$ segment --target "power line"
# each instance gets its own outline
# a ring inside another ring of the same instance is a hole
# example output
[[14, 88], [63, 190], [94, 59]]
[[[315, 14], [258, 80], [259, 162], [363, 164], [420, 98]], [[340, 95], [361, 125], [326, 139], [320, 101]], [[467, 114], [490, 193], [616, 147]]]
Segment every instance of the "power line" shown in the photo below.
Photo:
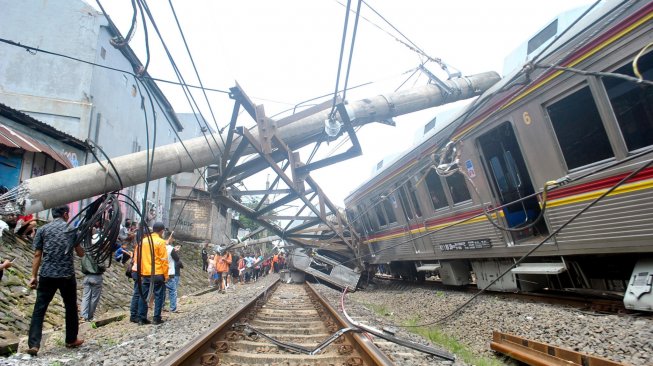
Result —
[[[147, 14], [149, 19], [153, 26], [171, 64], [180, 82], [185, 84], [185, 81], [173, 58], [171, 53], [164, 40], [162, 35], [150, 10], [145, 0], [137, 0], [142, 4], [144, 9]], [[210, 127], [201, 113], [200, 109], [195, 100], [189, 89], [188, 91], [187, 98], [190, 97], [189, 104], [192, 106], [194, 104], [203, 120], [205, 126], [210, 132]], [[220, 153], [219, 155], [222, 155], [222, 150], [219, 145], [213, 133], [211, 137], [215, 143], [217, 148]], [[197, 117], [197, 115], [195, 115], [197, 121], [201, 128], [201, 124], [201, 123]], [[217, 159], [219, 157], [214, 154], [211, 148], [212, 155]], [[203, 129], [201, 129], [206, 139], [206, 135]], [[207, 138], [207, 143], [210, 145]], [[190, 101], [192, 99], [192, 104]]]
[[359, 0], [357, 7], [355, 20], [350, 49], [348, 62], [344, 85], [344, 90], [342, 99], [346, 101], [346, 96], [347, 88], [353, 55], [354, 47], [356, 39], [358, 25], [360, 16], [360, 12], [362, 1], [363, 0]]
[[[168, 1], [174, 17], [184, 44], [185, 48], [187, 52], [194, 70], [199, 83], [201, 87], [204, 87], [198, 71], [194, 60], [191, 53], [181, 26], [178, 19], [177, 15], [171, 0]], [[204, 96], [215, 126], [218, 127], [218, 124], [216, 119], [212, 108], [205, 90], [201, 90]], [[219, 134], [223, 146], [226, 146], [221, 134]]]
[[[3, 43], [24, 49], [34, 56], [38, 53], [43, 53], [54, 56], [65, 58], [74, 61], [105, 69], [122, 73], [132, 76], [139, 76], [134, 72], [99, 64], [64, 54], [40, 48], [19, 43], [8, 39], [0, 38], [0, 43]], [[230, 91], [215, 88], [211, 88], [188, 84], [164, 79], [156, 78], [146, 75], [140, 75], [141, 79], [148, 79], [154, 81], [176, 85], [183, 86], [189, 88], [202, 89], [207, 91], [223, 93], [224, 94], [230, 94]]]
[[333, 101], [331, 110], [329, 114], [330, 118], [332, 117], [336, 107], [337, 92], [339, 88], [340, 74], [342, 66], [342, 61], [344, 54], [344, 47], [345, 47], [349, 16], [351, 3], [351, 0], [347, 1], [346, 11], [343, 29], [342, 36], [340, 51], [338, 66], [337, 71], [336, 82], [335, 89], [333, 97]]

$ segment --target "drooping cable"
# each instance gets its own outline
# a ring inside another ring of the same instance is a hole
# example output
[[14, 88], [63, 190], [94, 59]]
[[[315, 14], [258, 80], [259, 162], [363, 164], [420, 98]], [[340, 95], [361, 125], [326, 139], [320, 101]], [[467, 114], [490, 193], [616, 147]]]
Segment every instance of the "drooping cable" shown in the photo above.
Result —
[[653, 160], [650, 160], [626, 176], [588, 204], [567, 220], [545, 238], [532, 248], [518, 260], [470, 298], [447, 315], [435, 321], [416, 325], [398, 325], [398, 327], [408, 328], [428, 326], [441, 323], [452, 317], [463, 309], [507, 274], [528, 258], [533, 253], [548, 241], [560, 232], [588, 210], [610, 194], [616, 189], [641, 172], [653, 164]]
[[351, 6], [351, 0], [347, 1], [346, 11], [343, 29], [342, 36], [340, 51], [339, 60], [337, 70], [335, 89], [333, 96], [333, 101], [331, 110], [328, 117], [332, 118], [335, 111], [336, 106], [337, 94], [339, 87], [340, 76], [342, 65], [342, 61], [344, 54], [344, 50], [346, 42], [347, 30], [348, 26], [349, 14]]
[[[185, 84], [185, 80], [178, 67], [161, 33], [152, 13], [151, 12], [145, 0], [136, 0], [141, 3], [151, 23], [154, 28], [168, 58], [180, 82], [181, 83]], [[205, 119], [202, 115], [199, 107], [192, 93], [188, 90], [187, 98], [190, 98], [189, 103], [192, 107], [194, 105], [198, 112], [195, 116], [199, 124], [201, 125], [201, 123], [197, 117], [198, 113], [200, 115], [201, 119], [205, 126], [207, 131], [212, 131]], [[216, 159], [222, 154], [222, 150], [213, 133], [210, 133], [212, 139], [215, 144], [215, 147], [218, 149], [219, 155], [213, 154]], [[206, 138], [206, 135], [204, 128], [200, 129]]]
[[[349, 77], [351, 69], [351, 65], [353, 57], [354, 49], [356, 38], [359, 21], [362, 2], [362, 0], [358, 1], [354, 25], [350, 47], [348, 62], [345, 77], [343, 91], [343, 95], [342, 99], [346, 101], [346, 95]], [[336, 90], [337, 92], [337, 87]]]
[[[434, 230], [428, 231], [413, 238], [390, 245], [376, 252], [376, 254], [387, 251], [408, 243], [415, 239], [419, 239], [451, 228], [457, 226], [486, 215], [485, 211], [460, 220]], [[566, 184], [577, 182], [591, 176], [647, 155], [653, 153], [653, 147], [623, 159], [590, 171], [582, 175], [569, 180]], [[499, 211], [509, 206], [535, 197], [541, 194], [541, 190], [521, 198], [499, 206], [494, 207], [486, 211], [490, 214]], [[368, 207], [351, 220], [352, 224], [363, 220], [365, 214], [383, 201], [379, 201]], [[402, 183], [388, 193], [387, 195], [393, 194], [403, 183]], [[372, 254], [367, 254], [360, 257], [363, 259], [372, 256]], [[356, 259], [343, 262], [342, 264], [347, 264], [355, 261]], [[411, 175], [405, 180], [412, 179], [416, 175]]]
[[[201, 79], [187, 42], [175, 10], [171, 0], [168, 1], [168, 2], [172, 11], [173, 15], [181, 36], [186, 50], [194, 70], [196, 76], [201, 87], [203, 88], [203, 83]], [[206, 103], [208, 107], [215, 126], [217, 129], [218, 124], [212, 108], [207, 95], [206, 91], [202, 90]], [[219, 134], [223, 146], [227, 146], [226, 145], [223, 138], [221, 134]]]

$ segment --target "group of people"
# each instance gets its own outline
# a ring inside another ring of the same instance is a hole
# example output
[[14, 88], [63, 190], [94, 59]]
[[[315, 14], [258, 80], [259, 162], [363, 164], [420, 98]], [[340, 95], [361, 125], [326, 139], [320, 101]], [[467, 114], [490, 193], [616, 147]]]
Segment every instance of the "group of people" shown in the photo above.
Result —
[[256, 282], [258, 278], [265, 276], [271, 271], [278, 273], [280, 269], [285, 268], [285, 259], [283, 254], [276, 254], [265, 259], [261, 252], [242, 254], [244, 253], [229, 250], [225, 251], [221, 250], [216, 251], [209, 255], [208, 250], [209, 244], [207, 243], [202, 250], [203, 270], [207, 270], [209, 287], [218, 286], [218, 293], [225, 293], [228, 288], [236, 289], [236, 284], [243, 284], [252, 282]]
[[[92, 320], [102, 292], [102, 276], [106, 268], [106, 263], [98, 263], [92, 255], [86, 255], [84, 248], [73, 240], [68, 230], [68, 224], [70, 212], [69, 207], [64, 205], [51, 210], [53, 221], [35, 230], [33, 244], [34, 253], [29, 287], [36, 290], [36, 298], [29, 330], [27, 353], [34, 356], [38, 354], [42, 337], [43, 324], [47, 308], [58, 290], [65, 306], [65, 347], [76, 348], [83, 344], [84, 340], [78, 338], [79, 325], [80, 321], [77, 304], [77, 283], [74, 264], [74, 255], [81, 257], [81, 269], [84, 274], [81, 313], [81, 318], [88, 321]], [[130, 309], [130, 321], [140, 324], [163, 324], [161, 316], [167, 293], [170, 298], [170, 311], [177, 312], [177, 289], [183, 264], [179, 255], [180, 246], [172, 246], [172, 235], [164, 235], [165, 227], [162, 222], [155, 222], [148, 235], [137, 235], [129, 230], [134, 225], [128, 219], [122, 227], [115, 253], [115, 260], [125, 265], [126, 272], [133, 279], [134, 287]], [[151, 288], [154, 312], [152, 321], [148, 320], [148, 296]], [[0, 266], [0, 270], [11, 267], [11, 261], [5, 261]], [[99, 233], [94, 231], [91, 242], [98, 241]], [[128, 248], [133, 242], [133, 251]]]

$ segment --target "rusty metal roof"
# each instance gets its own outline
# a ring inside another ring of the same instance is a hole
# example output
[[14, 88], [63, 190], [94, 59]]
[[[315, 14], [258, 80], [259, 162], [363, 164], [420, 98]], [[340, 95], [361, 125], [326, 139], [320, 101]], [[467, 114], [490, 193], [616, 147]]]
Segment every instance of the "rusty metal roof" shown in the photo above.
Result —
[[33, 129], [53, 138], [63, 143], [84, 151], [88, 149], [87, 145], [82, 141], [62, 131], [58, 130], [50, 125], [40, 121], [27, 114], [12, 108], [4, 104], [0, 103], [0, 115], [27, 127], [33, 128]]
[[[12, 148], [17, 148], [32, 152], [39, 152], [48, 155], [67, 168], [73, 168], [72, 163], [64, 155], [53, 148], [45, 142], [37, 140], [25, 134], [0, 123], [0, 144]], [[50, 126], [31, 117], [23, 113], [6, 106], [0, 103], [0, 115], [8, 118], [14, 121], [35, 129], [43, 133], [67, 144], [86, 150], [86, 145], [73, 137], [55, 129]]]

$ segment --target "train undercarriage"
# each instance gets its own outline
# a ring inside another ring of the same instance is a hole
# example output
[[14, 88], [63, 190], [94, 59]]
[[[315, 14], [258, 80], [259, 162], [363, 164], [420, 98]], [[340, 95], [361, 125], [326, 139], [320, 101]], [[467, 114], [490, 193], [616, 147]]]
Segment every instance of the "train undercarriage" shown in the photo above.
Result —
[[[653, 258], [639, 254], [628, 254], [582, 255], [559, 257], [538, 257], [511, 269], [518, 258], [469, 259], [434, 261], [398, 261], [374, 265], [377, 274], [409, 282], [422, 283], [426, 281], [440, 281], [443, 285], [456, 286], [476, 285], [480, 289], [486, 288], [491, 291], [508, 292], [532, 292], [561, 291], [582, 296], [611, 299], [623, 299], [626, 307], [633, 310], [653, 311]], [[507, 271], [498, 281], [496, 279]]]

